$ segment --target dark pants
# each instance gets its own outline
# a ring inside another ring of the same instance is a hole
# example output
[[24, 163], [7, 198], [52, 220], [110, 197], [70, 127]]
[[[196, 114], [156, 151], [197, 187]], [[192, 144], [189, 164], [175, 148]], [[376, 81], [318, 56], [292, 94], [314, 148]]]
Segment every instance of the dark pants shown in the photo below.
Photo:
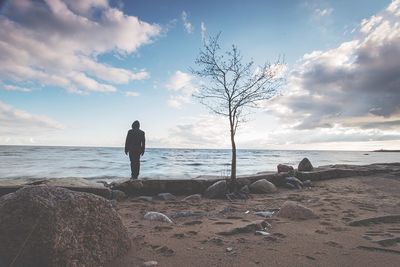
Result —
[[131, 164], [131, 177], [135, 179], [137, 179], [139, 175], [140, 167], [140, 153], [136, 152], [129, 152], [129, 156]]

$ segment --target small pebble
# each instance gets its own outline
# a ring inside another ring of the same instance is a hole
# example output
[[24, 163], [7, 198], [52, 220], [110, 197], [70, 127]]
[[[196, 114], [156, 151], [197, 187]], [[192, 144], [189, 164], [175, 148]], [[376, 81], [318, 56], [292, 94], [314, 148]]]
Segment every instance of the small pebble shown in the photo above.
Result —
[[231, 247], [230, 247], [226, 248], [227, 253], [228, 252], [230, 252], [234, 249]]

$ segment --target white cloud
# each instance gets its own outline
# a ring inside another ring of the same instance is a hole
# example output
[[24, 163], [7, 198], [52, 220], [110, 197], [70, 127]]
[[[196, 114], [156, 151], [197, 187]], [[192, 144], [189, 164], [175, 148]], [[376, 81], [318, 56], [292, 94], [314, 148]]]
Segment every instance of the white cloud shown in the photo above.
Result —
[[182, 11], [181, 17], [183, 24], [184, 27], [187, 33], [192, 33], [193, 31], [193, 27], [192, 23], [188, 20], [188, 16], [186, 12], [184, 11]]
[[200, 29], [201, 27], [201, 33], [202, 41], [205, 41], [207, 33], [207, 30], [204, 22], [201, 22]]
[[2, 125], [0, 128], [0, 137], [4, 138], [8, 137], [19, 136], [25, 136], [30, 137], [34, 135], [41, 134], [49, 131], [60, 130], [64, 129], [66, 127], [64, 125], [48, 117], [39, 115], [35, 115], [23, 110], [17, 109], [12, 106], [0, 101], [0, 125]]
[[168, 101], [169, 106], [176, 108], [181, 108], [183, 104], [191, 103], [190, 102], [193, 93], [197, 90], [193, 80], [193, 76], [187, 73], [178, 70], [172, 75], [166, 85], [166, 88], [171, 91], [172, 91], [172, 95], [170, 97]]
[[183, 117], [179, 118], [175, 125], [168, 129], [166, 135], [159, 137], [154, 137], [148, 142], [152, 142], [155, 146], [185, 148], [219, 148], [223, 147], [230, 148], [229, 130], [228, 121], [224, 118], [208, 114], [201, 114], [195, 117]]
[[126, 96], [135, 97], [139, 96], [140, 94], [140, 93], [133, 91], [127, 91], [126, 94]]
[[326, 17], [332, 14], [333, 10], [332, 8], [327, 8], [323, 9], [317, 8], [314, 10], [314, 14], [316, 18], [319, 18]]
[[288, 128], [297, 133], [297, 141], [300, 135], [297, 130], [309, 133], [310, 139], [305, 138], [304, 142], [316, 142], [320, 139], [325, 142], [343, 141], [394, 140], [399, 140], [400, 124], [396, 123], [400, 118], [400, 60], [400, 24], [396, 15], [400, 9], [400, 5], [393, 2], [390, 9], [362, 21], [355, 39], [341, 44], [336, 48], [325, 51], [314, 51], [305, 55], [291, 72], [288, 79], [288, 92], [283, 96], [270, 104], [270, 110], [274, 112]]
[[148, 73], [143, 70], [135, 71], [108, 65], [99, 61], [98, 55], [113, 52], [123, 56], [124, 55], [136, 52], [138, 48], [151, 42], [153, 38], [159, 35], [161, 30], [159, 26], [141, 21], [137, 17], [126, 15], [122, 11], [110, 6], [106, 0], [75, 1], [71, 0], [54, 0], [38, 1], [21, 0], [17, 1], [10, 1], [3, 9], [0, 18], [0, 81], [10, 81], [15, 84], [26, 81], [30, 81], [43, 85], [58, 86], [73, 92], [87, 92], [92, 91], [111, 92], [116, 90], [115, 85], [148, 78]]
[[4, 85], [1, 87], [3, 90], [10, 91], [27, 92], [31, 92], [32, 90], [30, 88], [26, 88], [12, 85]]

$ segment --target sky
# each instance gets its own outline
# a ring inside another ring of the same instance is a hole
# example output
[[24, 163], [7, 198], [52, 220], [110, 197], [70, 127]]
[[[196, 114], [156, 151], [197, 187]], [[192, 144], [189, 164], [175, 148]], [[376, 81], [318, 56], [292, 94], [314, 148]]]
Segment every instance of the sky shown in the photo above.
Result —
[[237, 131], [237, 148], [250, 149], [301, 149], [348, 150], [400, 149], [400, 40], [400, 0], [294, 0], [272, 1], [251, 0], [191, 1], [149, 0], [145, 1], [71, 0], [8, 0], [0, 2], [0, 145], [115, 146], [123, 146], [127, 131], [134, 120], [139, 120], [146, 135], [147, 147], [194, 148], [230, 148], [228, 120], [211, 113], [192, 96], [203, 82], [190, 71], [200, 50], [209, 37], [221, 33], [220, 46], [225, 51], [235, 44], [242, 53], [245, 61], [253, 60], [258, 65], [284, 58], [286, 83], [280, 88], [279, 94], [261, 105]]

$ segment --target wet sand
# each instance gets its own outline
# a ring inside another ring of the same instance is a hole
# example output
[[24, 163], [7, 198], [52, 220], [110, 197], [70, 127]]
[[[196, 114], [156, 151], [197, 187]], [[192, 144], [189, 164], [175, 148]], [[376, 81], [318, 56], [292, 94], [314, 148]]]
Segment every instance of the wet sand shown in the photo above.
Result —
[[[133, 244], [128, 254], [111, 263], [110, 266], [140, 266], [147, 261], [157, 261], [159, 266], [364, 266], [398, 266], [400, 259], [400, 222], [378, 223], [369, 225], [349, 226], [352, 221], [381, 215], [400, 214], [400, 176], [383, 174], [376, 176], [343, 178], [313, 183], [313, 187], [299, 191], [279, 189], [277, 193], [265, 195], [251, 195], [251, 199], [244, 201], [236, 201], [203, 199], [196, 203], [182, 202], [183, 196], [174, 201], [161, 201], [147, 202], [134, 197], [116, 204], [124, 224], [127, 228]], [[320, 218], [300, 221], [281, 218], [274, 216], [268, 219], [255, 215], [253, 212], [279, 208], [287, 200], [296, 201], [313, 210]], [[266, 230], [272, 235], [267, 237], [256, 235], [252, 232], [225, 236], [216, 233], [260, 220], [265, 220], [272, 226]], [[143, 215], [149, 211], [163, 212], [173, 220], [174, 224], [144, 220]], [[199, 212], [197, 216], [173, 218], [174, 214], [183, 211]], [[387, 239], [393, 240], [379, 244], [375, 241]]]

